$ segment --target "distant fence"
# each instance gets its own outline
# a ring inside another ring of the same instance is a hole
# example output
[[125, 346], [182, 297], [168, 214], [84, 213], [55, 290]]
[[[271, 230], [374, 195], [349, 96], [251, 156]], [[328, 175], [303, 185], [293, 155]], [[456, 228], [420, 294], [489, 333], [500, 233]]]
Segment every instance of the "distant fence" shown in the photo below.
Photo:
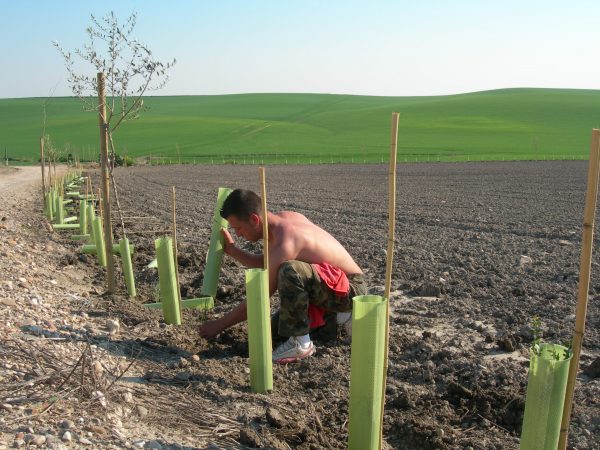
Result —
[[[389, 156], [388, 154], [313, 155], [241, 155], [183, 156], [170, 155], [165, 157], [161, 155], [141, 157], [136, 158], [137, 163], [153, 165], [188, 164], [197, 165], [221, 165], [225, 164], [238, 165], [260, 165], [264, 164], [287, 165], [338, 164], [380, 164], [387, 163]], [[448, 155], [398, 154], [397, 159], [398, 163], [425, 163], [448, 162], [472, 162], [495, 161], [541, 161], [564, 160], [588, 160], [588, 155], [561, 155], [557, 154], [541, 155], [517, 155], [513, 154], [483, 155], [472, 155], [468, 154]]]
[[[192, 156], [188, 155], [156, 154], [134, 157], [129, 155], [125, 158], [119, 154], [117, 160], [119, 165], [130, 165], [135, 164], [158, 165], [180, 164], [203, 165], [221, 165], [225, 164], [238, 165], [284, 165], [341, 164], [379, 164], [388, 163], [389, 153], [384, 153], [327, 154], [230, 154], [216, 155], [200, 155]], [[398, 153], [397, 159], [398, 163], [474, 162], [493, 161], [540, 161], [563, 160], [588, 160], [588, 154], [524, 154], [510, 153], [466, 154], [462, 153], [450, 154]], [[10, 166], [39, 164], [39, 158], [13, 158], [9, 156], [2, 161], [2, 165]], [[81, 162], [99, 162], [96, 158], [81, 157], [74, 152], [74, 158]], [[61, 157], [57, 162], [65, 164], [73, 162]]]

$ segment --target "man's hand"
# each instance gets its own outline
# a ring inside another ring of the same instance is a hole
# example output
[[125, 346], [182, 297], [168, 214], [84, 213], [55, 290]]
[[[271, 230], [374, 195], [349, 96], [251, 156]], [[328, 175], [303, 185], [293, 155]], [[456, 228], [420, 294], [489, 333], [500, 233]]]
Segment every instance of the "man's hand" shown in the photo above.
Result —
[[235, 243], [231, 235], [227, 229], [225, 228], [221, 228], [221, 232], [224, 238], [224, 242], [223, 247], [224, 253], [228, 255], [231, 255], [231, 253], [235, 247]]
[[207, 339], [215, 337], [215, 336], [225, 329], [221, 324], [219, 320], [213, 320], [211, 321], [207, 321], [203, 323], [200, 327], [199, 332], [200, 336]]

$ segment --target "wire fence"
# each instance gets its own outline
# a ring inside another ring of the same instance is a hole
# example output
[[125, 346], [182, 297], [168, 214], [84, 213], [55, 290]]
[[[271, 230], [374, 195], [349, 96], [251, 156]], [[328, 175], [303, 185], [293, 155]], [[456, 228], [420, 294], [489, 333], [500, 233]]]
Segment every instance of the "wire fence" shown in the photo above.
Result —
[[[205, 155], [151, 154], [140, 156], [134, 156], [121, 154], [117, 155], [117, 165], [169, 165], [176, 164], [199, 165], [281, 165], [344, 164], [381, 164], [389, 162], [389, 152], [370, 152], [329, 154], [307, 153], [282, 153], [278, 154], [268, 153], [226, 153]], [[546, 153], [520, 153], [516, 152], [506, 153], [432, 153], [402, 152], [397, 153], [397, 163], [438, 163], [461, 162], [506, 161], [542, 161], [565, 160], [587, 160], [589, 156], [585, 153]], [[84, 163], [94, 162], [99, 163], [99, 158], [86, 152], [81, 155], [75, 152], [67, 157], [60, 157], [56, 162], [69, 164], [76, 161]], [[39, 158], [13, 158], [9, 156], [2, 161], [2, 165], [8, 166], [29, 165], [39, 163]]]

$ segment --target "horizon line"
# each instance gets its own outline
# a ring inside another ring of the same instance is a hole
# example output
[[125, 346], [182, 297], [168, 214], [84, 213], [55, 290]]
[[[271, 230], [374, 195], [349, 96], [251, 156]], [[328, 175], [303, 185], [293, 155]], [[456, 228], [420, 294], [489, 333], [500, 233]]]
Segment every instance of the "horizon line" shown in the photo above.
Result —
[[[240, 92], [217, 94], [176, 94], [154, 95], [145, 95], [142, 97], [217, 97], [249, 95], [320, 95], [339, 96], [362, 97], [399, 98], [412, 98], [445, 97], [474, 94], [492, 92], [514, 90], [561, 90], [584, 91], [600, 91], [600, 89], [586, 88], [543, 87], [525, 87], [509, 87], [469, 91], [450, 94], [414, 95], [384, 95], [362, 94], [335, 93], [315, 92]], [[62, 95], [60, 96], [42, 96], [20, 97], [0, 97], [0, 100], [14, 100], [37, 99], [62, 98], [80, 98], [72, 95], [68, 96]], [[83, 98], [95, 97], [96, 95], [90, 95]]]

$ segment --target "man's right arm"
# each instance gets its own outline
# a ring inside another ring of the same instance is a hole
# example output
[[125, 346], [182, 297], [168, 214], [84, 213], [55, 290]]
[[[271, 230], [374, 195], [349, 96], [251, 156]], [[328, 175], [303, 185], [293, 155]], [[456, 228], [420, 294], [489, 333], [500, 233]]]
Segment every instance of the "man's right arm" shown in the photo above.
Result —
[[247, 312], [246, 301], [242, 301], [239, 305], [218, 319], [205, 322], [201, 325], [199, 332], [201, 337], [207, 338], [211, 338], [228, 328], [247, 319]]
[[254, 254], [241, 249], [235, 245], [235, 243], [231, 235], [227, 229], [223, 228], [221, 229], [224, 239], [224, 253], [235, 259], [247, 268], [263, 268], [263, 254]]

